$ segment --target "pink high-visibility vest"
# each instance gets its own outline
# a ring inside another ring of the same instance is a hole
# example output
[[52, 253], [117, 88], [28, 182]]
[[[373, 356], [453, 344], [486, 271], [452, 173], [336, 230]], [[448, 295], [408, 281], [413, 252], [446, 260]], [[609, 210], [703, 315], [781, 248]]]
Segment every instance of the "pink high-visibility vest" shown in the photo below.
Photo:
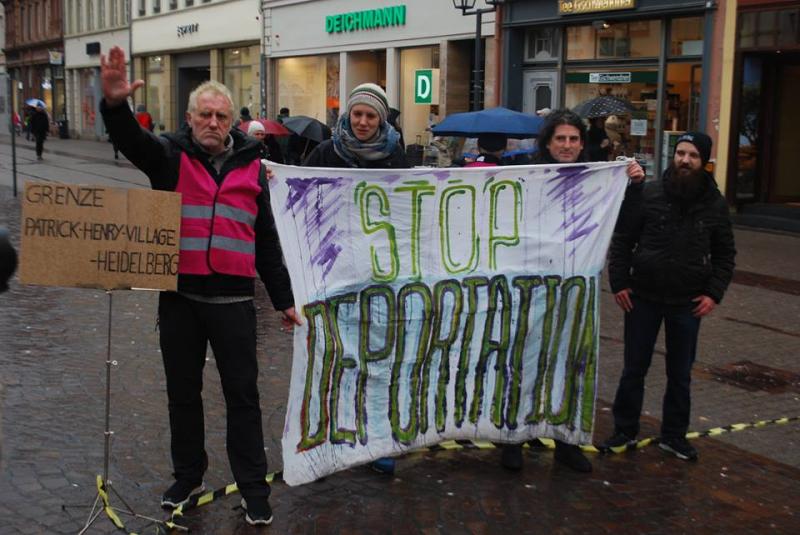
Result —
[[475, 161], [464, 165], [465, 168], [476, 167], [493, 167], [497, 166], [497, 164], [489, 163], [481, 161]]
[[261, 162], [257, 159], [245, 166], [235, 169], [228, 173], [220, 187], [200, 162], [182, 153], [176, 191], [182, 194], [180, 254], [178, 270], [179, 274], [204, 275], [215, 273], [255, 278], [255, 223], [258, 212], [256, 199], [262, 190], [258, 181]]

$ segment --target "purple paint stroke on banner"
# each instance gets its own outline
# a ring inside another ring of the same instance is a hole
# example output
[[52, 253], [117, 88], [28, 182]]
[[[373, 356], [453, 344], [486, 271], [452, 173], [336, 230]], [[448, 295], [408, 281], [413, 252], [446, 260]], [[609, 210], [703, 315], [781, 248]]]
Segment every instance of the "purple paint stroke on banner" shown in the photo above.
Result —
[[604, 195], [597, 195], [602, 193], [602, 188], [598, 186], [593, 190], [588, 192], [584, 191], [585, 183], [594, 173], [585, 166], [572, 166], [558, 169], [556, 176], [548, 180], [546, 184], [554, 186], [547, 192], [547, 198], [554, 202], [560, 202], [564, 218], [560, 229], [567, 231], [566, 241], [573, 242], [586, 238], [599, 226], [593, 216], [595, 210], [603, 205]]
[[343, 248], [334, 241], [342, 234], [337, 232], [335, 225], [326, 228], [331, 222], [344, 203], [344, 197], [339, 191], [348, 181], [342, 177], [312, 177], [307, 179], [295, 178], [289, 178], [285, 181], [290, 190], [284, 208], [286, 212], [291, 211], [296, 218], [298, 212], [302, 212], [304, 217], [305, 231], [305, 239], [312, 253], [312, 261], [323, 268], [323, 277], [329, 273]]
[[341, 233], [337, 231], [335, 224], [327, 232], [320, 242], [316, 251], [311, 258], [312, 262], [322, 267], [323, 271], [323, 277], [327, 276], [343, 248], [334, 241], [340, 237]]

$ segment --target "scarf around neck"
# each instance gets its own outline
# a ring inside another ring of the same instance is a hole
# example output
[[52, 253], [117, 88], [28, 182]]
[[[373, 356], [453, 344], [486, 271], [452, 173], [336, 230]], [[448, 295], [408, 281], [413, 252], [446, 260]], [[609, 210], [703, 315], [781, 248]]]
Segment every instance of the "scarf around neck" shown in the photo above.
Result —
[[335, 153], [351, 167], [362, 167], [361, 162], [383, 160], [391, 156], [397, 148], [400, 134], [387, 122], [382, 123], [376, 135], [372, 140], [364, 142], [358, 140], [352, 130], [348, 115], [341, 115], [333, 132], [333, 142]]

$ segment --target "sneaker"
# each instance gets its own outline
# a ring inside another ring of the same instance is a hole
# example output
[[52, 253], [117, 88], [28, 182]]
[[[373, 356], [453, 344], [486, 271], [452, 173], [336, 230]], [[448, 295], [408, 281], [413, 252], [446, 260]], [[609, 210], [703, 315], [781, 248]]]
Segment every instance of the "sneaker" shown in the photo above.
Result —
[[249, 504], [245, 498], [241, 498], [241, 507], [246, 511], [245, 519], [248, 524], [256, 526], [265, 526], [271, 524], [273, 517], [272, 510], [269, 503], [268, 498], [263, 498], [251, 499]]
[[395, 469], [395, 460], [392, 458], [379, 458], [371, 463], [370, 465], [372, 469], [380, 473], [387, 475], [394, 475]]
[[523, 461], [522, 446], [519, 444], [507, 444], [502, 447], [501, 465], [505, 468], [512, 471], [520, 471], [523, 466]]
[[191, 495], [205, 491], [205, 484], [201, 481], [198, 485], [185, 480], [176, 480], [173, 484], [163, 495], [161, 501], [161, 506], [165, 508], [177, 508], [186, 503]]
[[690, 444], [687, 439], [683, 437], [677, 438], [662, 438], [658, 444], [661, 449], [671, 453], [680, 459], [690, 461], [697, 461], [699, 456], [697, 450], [692, 446]]
[[602, 451], [607, 451], [616, 448], [624, 447], [627, 449], [635, 446], [637, 442], [634, 437], [632, 437], [620, 431], [618, 431], [600, 445], [599, 449]]
[[565, 443], [557, 440], [555, 450], [555, 460], [578, 472], [584, 473], [588, 473], [592, 471], [592, 464], [586, 457], [581, 450], [579, 446]]

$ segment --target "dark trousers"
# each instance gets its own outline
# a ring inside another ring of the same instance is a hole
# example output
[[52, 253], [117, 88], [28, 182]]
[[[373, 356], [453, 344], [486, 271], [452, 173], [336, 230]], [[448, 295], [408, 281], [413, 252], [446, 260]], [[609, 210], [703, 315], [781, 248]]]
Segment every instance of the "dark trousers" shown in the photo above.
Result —
[[692, 315], [693, 303], [679, 306], [656, 303], [632, 296], [633, 310], [625, 315], [625, 330], [624, 367], [613, 406], [616, 430], [634, 438], [639, 433], [639, 422], [644, 394], [645, 378], [651, 362], [655, 343], [663, 320], [665, 328], [667, 386], [663, 401], [661, 435], [666, 438], [684, 437], [688, 429], [690, 413], [690, 393], [691, 369], [695, 359], [700, 320]]
[[37, 157], [41, 157], [43, 150], [43, 146], [46, 135], [42, 134], [35, 134], [35, 149]]
[[194, 301], [172, 292], [161, 292], [159, 302], [160, 342], [166, 375], [171, 437], [171, 450], [175, 479], [199, 483], [207, 466], [207, 458], [204, 446], [204, 417], [201, 393], [207, 343], [211, 344], [220, 376], [227, 412], [227, 450], [232, 472], [242, 495], [251, 498], [268, 496], [270, 489], [266, 482], [267, 464], [264, 446], [257, 380], [258, 374], [256, 351], [256, 315], [253, 300], [228, 304], [211, 304]]

